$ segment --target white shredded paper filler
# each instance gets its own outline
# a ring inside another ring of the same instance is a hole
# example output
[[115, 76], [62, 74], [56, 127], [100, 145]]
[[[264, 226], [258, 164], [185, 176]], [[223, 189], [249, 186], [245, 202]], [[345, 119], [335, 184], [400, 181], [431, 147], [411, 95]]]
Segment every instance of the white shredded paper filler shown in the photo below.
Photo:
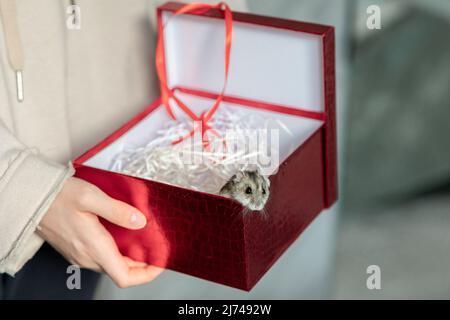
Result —
[[[157, 137], [144, 146], [137, 148], [126, 148], [115, 156], [111, 165], [111, 170], [138, 177], [170, 184], [207, 193], [218, 194], [223, 185], [239, 170], [252, 170], [259, 168], [256, 159], [263, 154], [278, 152], [275, 148], [277, 144], [268, 143], [267, 139], [258, 139], [258, 143], [249, 142], [249, 137], [259, 132], [270, 129], [274, 121], [261, 115], [248, 113], [222, 106], [208, 123], [221, 137], [217, 137], [208, 131], [207, 134], [211, 142], [210, 150], [202, 148], [201, 131], [197, 131], [195, 135], [177, 144], [171, 144], [175, 140], [186, 135], [196, 126], [200, 124], [188, 119], [168, 121], [162, 129], [157, 131]], [[278, 127], [285, 131], [289, 131], [283, 124], [276, 120]]]

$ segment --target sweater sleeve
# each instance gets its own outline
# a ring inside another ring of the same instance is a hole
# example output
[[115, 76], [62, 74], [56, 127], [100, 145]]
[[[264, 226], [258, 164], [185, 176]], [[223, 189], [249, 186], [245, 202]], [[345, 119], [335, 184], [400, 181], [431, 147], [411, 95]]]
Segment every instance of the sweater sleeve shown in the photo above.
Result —
[[35, 232], [37, 226], [61, 188], [65, 180], [73, 174], [73, 169], [71, 165], [65, 166], [52, 162], [39, 155], [35, 150], [28, 148], [18, 141], [0, 120], [0, 273], [7, 273], [13, 276], [36, 252], [44, 242]]

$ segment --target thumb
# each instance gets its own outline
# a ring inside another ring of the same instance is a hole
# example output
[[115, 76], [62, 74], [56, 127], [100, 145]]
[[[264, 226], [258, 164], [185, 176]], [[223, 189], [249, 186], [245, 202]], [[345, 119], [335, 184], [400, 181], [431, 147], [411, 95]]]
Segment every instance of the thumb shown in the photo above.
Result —
[[88, 197], [84, 207], [85, 210], [95, 214], [109, 221], [110, 222], [128, 229], [141, 229], [146, 225], [147, 221], [146, 216], [137, 209], [124, 202], [114, 199], [99, 189], [97, 189], [92, 196]]

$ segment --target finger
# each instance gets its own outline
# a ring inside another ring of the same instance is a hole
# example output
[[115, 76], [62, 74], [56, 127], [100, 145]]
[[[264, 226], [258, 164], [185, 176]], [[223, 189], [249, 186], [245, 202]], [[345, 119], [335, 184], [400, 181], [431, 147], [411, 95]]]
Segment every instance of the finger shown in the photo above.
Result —
[[163, 269], [152, 265], [148, 265], [134, 261], [131, 262], [129, 261], [119, 253], [114, 255], [109, 261], [104, 264], [103, 268], [105, 271], [120, 288], [123, 288], [147, 283], [153, 280], [161, 273], [162, 273]]
[[98, 188], [93, 190], [92, 190], [88, 196], [84, 197], [83, 209], [93, 213], [117, 225], [130, 229], [141, 229], [146, 225], [147, 221], [146, 217], [137, 209], [124, 202], [115, 199], [109, 196]]
[[139, 261], [134, 260], [126, 256], [123, 256], [124, 259], [126, 263], [129, 267], [144, 267], [148, 265], [147, 263]]
[[82, 265], [81, 268], [88, 269], [92, 271], [98, 272], [99, 273], [103, 271], [103, 269], [97, 264], [92, 264], [88, 265]]
[[103, 243], [99, 245], [97, 249], [98, 253], [98, 262], [102, 267], [103, 269], [119, 287], [123, 288], [146, 283], [151, 281], [159, 275], [164, 269], [150, 265], [145, 265], [122, 255], [119, 251], [110, 234], [105, 230], [108, 235], [103, 242]]
[[128, 271], [128, 286], [133, 286], [142, 284], [147, 283], [152, 281], [161, 274], [164, 270], [164, 269], [156, 266], [150, 265], [149, 265], [145, 267], [130, 267]]

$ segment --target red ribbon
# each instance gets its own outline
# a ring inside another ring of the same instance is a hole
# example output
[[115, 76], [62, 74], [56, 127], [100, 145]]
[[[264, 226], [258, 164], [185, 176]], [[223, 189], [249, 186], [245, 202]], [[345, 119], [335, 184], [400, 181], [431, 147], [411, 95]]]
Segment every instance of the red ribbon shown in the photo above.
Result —
[[212, 107], [207, 111], [198, 116], [184, 103], [174, 95], [174, 89], [169, 89], [167, 81], [167, 75], [165, 67], [163, 40], [163, 22], [159, 23], [158, 32], [158, 38], [156, 52], [156, 68], [158, 77], [160, 82], [161, 98], [163, 104], [167, 112], [172, 119], [177, 120], [169, 103], [169, 99], [173, 99], [180, 109], [184, 112], [194, 121], [200, 122], [202, 124], [194, 128], [186, 135], [172, 142], [174, 145], [194, 135], [197, 131], [201, 130], [203, 145], [205, 148], [209, 148], [210, 142], [207, 133], [208, 131], [217, 137], [220, 137], [219, 133], [209, 126], [208, 123], [218, 109], [223, 99], [228, 79], [230, 57], [232, 37], [232, 12], [226, 3], [221, 2], [215, 5], [199, 3], [191, 3], [186, 5], [174, 12], [174, 16], [189, 13], [203, 13], [213, 9], [219, 9], [224, 10], [225, 24], [225, 78], [223, 86]]

